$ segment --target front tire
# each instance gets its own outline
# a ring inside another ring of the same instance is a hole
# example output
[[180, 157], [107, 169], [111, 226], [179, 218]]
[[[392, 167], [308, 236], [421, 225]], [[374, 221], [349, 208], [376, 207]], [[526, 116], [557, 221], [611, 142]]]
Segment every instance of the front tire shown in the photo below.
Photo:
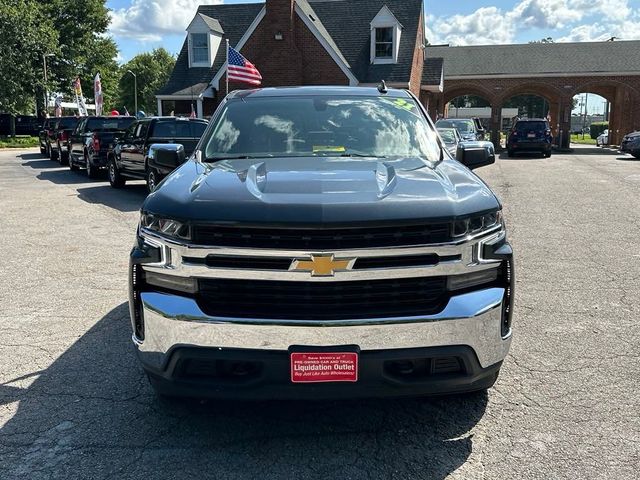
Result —
[[91, 161], [91, 155], [85, 153], [86, 170], [88, 178], [93, 179], [97, 178], [98, 176], [99, 170], [95, 167]]
[[68, 163], [69, 169], [72, 171], [76, 171], [80, 168], [74, 163], [73, 159], [73, 156], [70, 154], [69, 153]]
[[121, 188], [126, 184], [126, 180], [120, 173], [113, 157], [111, 157], [108, 162], [108, 176], [111, 187], [116, 188]]
[[51, 161], [57, 161], [58, 159], [58, 152], [53, 150], [50, 146], [49, 148], [49, 157]]
[[158, 173], [155, 169], [151, 168], [148, 168], [147, 179], [147, 188], [149, 193], [153, 193], [157, 187], [158, 184], [160, 180], [159, 177]]
[[68, 160], [68, 151], [66, 156], [65, 154], [64, 156], [64, 152], [61, 145], [58, 142], [58, 159], [59, 163], [63, 166], [67, 164]]

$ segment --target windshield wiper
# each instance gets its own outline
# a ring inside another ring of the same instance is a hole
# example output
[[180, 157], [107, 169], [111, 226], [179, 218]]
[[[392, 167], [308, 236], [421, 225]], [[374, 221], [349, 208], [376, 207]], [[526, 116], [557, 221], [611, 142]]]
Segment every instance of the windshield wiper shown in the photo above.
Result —
[[387, 156], [381, 155], [373, 155], [358, 153], [343, 153], [339, 155], [341, 156], [339, 157], [348, 157], [367, 158], [387, 158]]

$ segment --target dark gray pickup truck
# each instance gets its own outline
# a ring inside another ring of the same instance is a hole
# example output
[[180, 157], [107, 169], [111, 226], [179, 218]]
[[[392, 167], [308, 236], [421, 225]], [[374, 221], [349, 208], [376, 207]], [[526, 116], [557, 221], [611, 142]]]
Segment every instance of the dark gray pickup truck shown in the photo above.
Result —
[[[476, 150], [460, 163], [449, 154], [420, 102], [407, 91], [386, 89], [376, 88], [308, 87], [253, 90], [231, 93], [221, 104], [191, 157], [166, 178], [144, 202], [134, 248], [130, 257], [130, 310], [134, 345], [153, 386], [161, 395], [307, 399], [421, 395], [468, 392], [490, 388], [496, 380], [511, 343], [514, 283], [513, 254], [507, 239], [500, 202], [486, 184], [470, 170], [496, 161], [486, 150]], [[179, 163], [184, 154], [178, 145], [167, 145], [157, 150], [164, 163]]]
[[150, 152], [153, 159], [154, 145], [171, 144], [178, 144], [182, 146], [182, 152], [187, 156], [191, 155], [207, 126], [206, 120], [172, 117], [151, 117], [142, 119], [134, 123], [115, 144], [109, 155], [108, 170], [109, 180], [112, 187], [117, 188], [124, 186], [127, 178], [136, 179], [146, 179], [149, 191], [154, 190], [159, 182], [178, 165], [160, 165], [150, 162]]

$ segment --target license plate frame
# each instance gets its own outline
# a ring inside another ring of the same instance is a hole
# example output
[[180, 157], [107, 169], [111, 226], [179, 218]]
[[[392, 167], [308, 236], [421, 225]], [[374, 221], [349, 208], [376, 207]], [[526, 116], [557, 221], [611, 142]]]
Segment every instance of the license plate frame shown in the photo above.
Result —
[[289, 349], [289, 356], [290, 378], [291, 383], [296, 384], [341, 383], [357, 383], [359, 378], [359, 371], [360, 355], [359, 348], [354, 346], [324, 348], [320, 347], [293, 347]]

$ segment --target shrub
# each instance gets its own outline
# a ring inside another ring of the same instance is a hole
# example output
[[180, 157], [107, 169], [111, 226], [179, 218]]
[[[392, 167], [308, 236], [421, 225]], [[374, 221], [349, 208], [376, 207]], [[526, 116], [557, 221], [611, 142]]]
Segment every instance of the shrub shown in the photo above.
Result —
[[590, 135], [592, 139], [596, 139], [600, 134], [604, 132], [604, 130], [608, 129], [609, 123], [607, 122], [595, 122], [590, 125]]

